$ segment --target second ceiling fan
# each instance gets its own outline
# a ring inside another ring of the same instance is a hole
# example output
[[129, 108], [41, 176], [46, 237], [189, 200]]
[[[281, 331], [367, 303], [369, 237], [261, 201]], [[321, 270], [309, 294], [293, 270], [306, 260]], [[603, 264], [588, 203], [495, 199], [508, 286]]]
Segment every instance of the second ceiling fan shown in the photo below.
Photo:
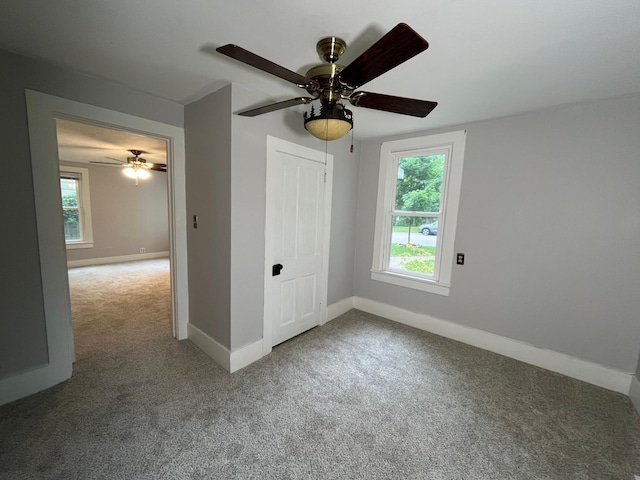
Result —
[[104, 157], [119, 163], [96, 161], [90, 161], [90, 163], [114, 166], [125, 167], [124, 172], [125, 175], [135, 180], [135, 185], [138, 186], [138, 179], [145, 179], [149, 177], [149, 170], [159, 171], [167, 173], [167, 165], [162, 163], [155, 163], [149, 162], [140, 156], [148, 152], [133, 149], [129, 150], [134, 157], [127, 157], [126, 162], [112, 157]]
[[428, 48], [428, 42], [405, 23], [401, 22], [346, 67], [336, 63], [346, 49], [346, 41], [336, 37], [327, 37], [318, 42], [316, 48], [321, 57], [326, 62], [313, 67], [304, 75], [299, 74], [255, 54], [236, 45], [230, 44], [215, 49], [220, 53], [290, 82], [307, 91], [311, 96], [298, 97], [240, 112], [239, 115], [251, 117], [293, 106], [312, 103], [315, 99], [320, 101], [320, 111], [316, 115], [313, 106], [309, 115], [305, 112], [305, 128], [313, 135], [323, 140], [335, 140], [345, 135], [353, 126], [352, 112], [346, 108], [340, 100], [347, 100], [354, 106], [425, 118], [437, 106], [437, 102], [381, 94], [356, 90], [365, 84], [413, 57]]

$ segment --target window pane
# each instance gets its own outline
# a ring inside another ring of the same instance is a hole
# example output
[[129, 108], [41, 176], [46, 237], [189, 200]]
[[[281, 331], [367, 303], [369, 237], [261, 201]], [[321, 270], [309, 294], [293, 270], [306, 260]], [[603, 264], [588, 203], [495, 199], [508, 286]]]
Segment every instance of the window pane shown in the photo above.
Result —
[[435, 260], [437, 245], [438, 221], [437, 217], [424, 217], [394, 216], [392, 220], [393, 228], [392, 227], [389, 266], [390, 270], [413, 272], [431, 276], [434, 272]]
[[76, 209], [64, 209], [63, 212], [64, 225], [65, 239], [67, 241], [78, 241], [82, 240], [80, 229], [79, 215], [79, 211]]
[[74, 178], [61, 178], [60, 181], [62, 200], [64, 229], [66, 241], [81, 241], [82, 237], [80, 225], [80, 213], [78, 209], [78, 198], [79, 180]]
[[425, 156], [400, 158], [398, 164], [395, 210], [402, 211], [440, 212], [440, 200], [445, 154]]
[[78, 179], [61, 178], [60, 181], [61, 186], [62, 202], [63, 207], [78, 207]]

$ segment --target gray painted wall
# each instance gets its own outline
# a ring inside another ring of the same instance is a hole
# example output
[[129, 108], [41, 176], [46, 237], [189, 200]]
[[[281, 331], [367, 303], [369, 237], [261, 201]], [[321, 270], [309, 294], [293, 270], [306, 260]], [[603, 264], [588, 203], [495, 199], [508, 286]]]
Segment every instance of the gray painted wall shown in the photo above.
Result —
[[[327, 147], [329, 153], [334, 155], [334, 166], [332, 220], [329, 281], [329, 303], [352, 296], [353, 254], [353, 229], [356, 214], [357, 156], [349, 153], [350, 136], [328, 144], [309, 135], [303, 127], [302, 115], [298, 109], [287, 109], [256, 117], [232, 116], [232, 180], [231, 319], [231, 351], [261, 339], [263, 335], [265, 201], [266, 171], [266, 139], [268, 135], [321, 151]], [[242, 86], [233, 84], [233, 113], [271, 101]]]
[[[230, 348], [230, 322], [231, 226], [231, 85], [186, 106], [185, 113], [186, 190], [187, 198], [187, 228], [190, 322], [226, 348]], [[192, 215], [198, 215], [199, 222], [197, 230], [192, 227]]]
[[[268, 102], [262, 95], [238, 85], [230, 85], [185, 107], [188, 215], [199, 214], [200, 228], [188, 228], [189, 258], [190, 314], [192, 323], [231, 351], [260, 340], [263, 335], [265, 196], [266, 175], [266, 136], [270, 135], [323, 151], [325, 144], [309, 135], [303, 128], [300, 112], [288, 110], [252, 118], [242, 117], [232, 114], [250, 106]], [[328, 145], [335, 159], [333, 223], [330, 266], [330, 301], [353, 296], [353, 233], [355, 225], [358, 157], [348, 153], [349, 141], [345, 139]]]
[[513, 117], [475, 123], [448, 130], [468, 130], [456, 245], [456, 251], [466, 253], [466, 265], [454, 267], [450, 297], [439, 296], [377, 282], [370, 279], [379, 159], [381, 139], [365, 141], [360, 166], [354, 295], [356, 295], [525, 342], [631, 373], [636, 370], [640, 340], [640, 295], [640, 255], [638, 251], [640, 236], [640, 160], [640, 95], [566, 106]]
[[67, 260], [77, 260], [139, 254], [142, 246], [148, 253], [169, 251], [169, 239], [167, 194], [168, 186], [166, 173], [152, 171], [149, 179], [139, 181], [138, 188], [133, 180], [123, 175], [122, 168], [66, 162], [60, 164], [89, 169], [89, 177], [94, 244], [93, 248], [67, 249]]
[[359, 235], [356, 229], [357, 219], [358, 185], [358, 175], [362, 150], [360, 142], [355, 141], [353, 154], [348, 151], [352, 141], [349, 137], [330, 144], [330, 151], [334, 152], [334, 179], [333, 188], [328, 291], [328, 306], [353, 296], [355, 251], [358, 247]]
[[5, 209], [5, 222], [12, 228], [5, 228], [0, 238], [1, 259], [0, 264], [0, 290], [2, 297], [0, 304], [0, 379], [43, 365], [48, 361], [37, 238], [26, 107], [24, 89], [31, 89], [173, 125], [183, 126], [183, 109], [181, 105], [128, 89], [120, 85], [78, 73], [68, 71], [6, 52], [0, 51], [0, 110], [0, 140], [5, 156], [4, 168], [0, 198], [4, 205], [15, 205], [15, 208]]

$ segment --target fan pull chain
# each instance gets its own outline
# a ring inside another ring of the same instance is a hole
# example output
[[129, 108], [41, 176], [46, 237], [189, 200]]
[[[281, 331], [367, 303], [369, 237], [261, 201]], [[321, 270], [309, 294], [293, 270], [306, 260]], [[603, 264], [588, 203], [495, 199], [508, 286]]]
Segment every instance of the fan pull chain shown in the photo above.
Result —
[[350, 153], [353, 153], [354, 151], [354, 147], [353, 143], [354, 131], [353, 133], [354, 128], [352, 126], [351, 132], [352, 136], [350, 149]]
[[[328, 161], [328, 140], [325, 140], [325, 172], [326, 172], [326, 168]], [[328, 122], [329, 122], [327, 118], [326, 123], [326, 131], [328, 132], [329, 125]], [[324, 174], [326, 175], [326, 173]]]

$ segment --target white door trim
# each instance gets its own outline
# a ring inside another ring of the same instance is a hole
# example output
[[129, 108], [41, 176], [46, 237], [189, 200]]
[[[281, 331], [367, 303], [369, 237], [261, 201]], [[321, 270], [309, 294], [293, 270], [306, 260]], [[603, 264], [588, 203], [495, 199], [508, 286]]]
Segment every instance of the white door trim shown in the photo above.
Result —
[[59, 218], [59, 173], [57, 143], [54, 118], [64, 118], [102, 126], [116, 127], [167, 140], [170, 158], [168, 171], [170, 220], [169, 224], [172, 273], [172, 304], [174, 323], [174, 335], [179, 339], [187, 338], [188, 307], [186, 218], [185, 163], [184, 130], [181, 128], [30, 90], [25, 91], [27, 105], [40, 262], [49, 363], [37, 369], [0, 381], [0, 404], [37, 392], [70, 378], [73, 355], [73, 345], [69, 294], [64, 236]]
[[267, 135], [266, 168], [266, 202], [265, 225], [265, 258], [264, 281], [263, 340], [263, 355], [268, 355], [272, 351], [273, 312], [270, 293], [267, 287], [270, 283], [271, 269], [273, 262], [274, 237], [273, 224], [270, 220], [274, 214], [274, 207], [270, 201], [272, 191], [278, 183], [274, 170], [271, 166], [276, 158], [277, 152], [285, 152], [296, 156], [296, 152], [301, 152], [305, 157], [322, 159], [326, 166], [326, 181], [325, 185], [323, 238], [320, 298], [321, 305], [320, 310], [320, 325], [326, 323], [327, 316], [328, 275], [330, 240], [333, 171], [333, 155]]

